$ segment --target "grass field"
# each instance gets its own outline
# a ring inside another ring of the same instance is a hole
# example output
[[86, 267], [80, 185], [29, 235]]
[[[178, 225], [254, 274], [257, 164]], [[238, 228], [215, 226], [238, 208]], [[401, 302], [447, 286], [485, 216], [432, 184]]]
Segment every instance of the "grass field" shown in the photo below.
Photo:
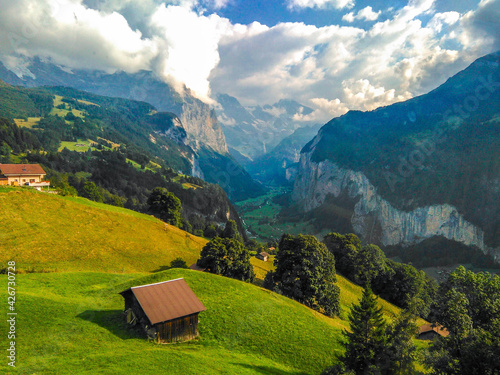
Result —
[[98, 150], [96, 148], [91, 146], [95, 143], [94, 142], [88, 139], [78, 139], [77, 142], [69, 141], [62, 141], [60, 146], [58, 150], [60, 152], [65, 148], [66, 148], [71, 151], [84, 152], [88, 151], [89, 147], [93, 151], [94, 151]]
[[14, 119], [14, 121], [18, 127], [22, 127], [31, 128], [39, 122], [41, 118], [39, 117], [28, 117], [27, 120], [21, 119]]
[[[58, 272], [17, 273], [16, 278], [16, 301], [17, 323], [16, 328], [17, 370], [9, 373], [5, 362], [0, 363], [0, 373], [25, 374], [208, 374], [245, 374], [294, 375], [318, 374], [334, 361], [334, 356], [340, 352], [341, 331], [349, 326], [346, 319], [350, 306], [359, 300], [362, 289], [339, 275], [341, 318], [328, 318], [292, 300], [254, 285], [203, 272], [180, 269], [161, 270], [179, 255], [190, 264], [194, 262], [206, 241], [165, 224], [150, 216], [80, 198], [60, 197], [12, 187], [0, 187], [0, 222], [1, 264], [5, 266], [8, 260], [15, 260], [17, 269]], [[180, 344], [158, 345], [147, 341], [141, 332], [128, 330], [123, 318], [123, 298], [117, 293], [132, 286], [174, 279], [182, 276], [207, 308], [200, 316], [200, 339]], [[252, 258], [258, 280], [262, 280], [273, 264]], [[388, 320], [398, 313], [398, 308], [384, 301], [379, 301]], [[7, 287], [0, 289], [0, 300], [7, 301]], [[0, 319], [0, 331], [7, 332], [6, 319]], [[0, 275], [0, 285], [7, 285], [7, 275]], [[0, 313], [6, 316], [7, 303], [0, 305]], [[419, 347], [424, 348], [427, 344], [419, 341]]]
[[[58, 95], [54, 95], [53, 108], [49, 114], [53, 116], [59, 116], [64, 118], [69, 112], [72, 112], [74, 116], [82, 118], [84, 118], [85, 114], [83, 111], [75, 109], [71, 109], [69, 104], [62, 101], [63, 97]], [[60, 108], [56, 108], [62, 104], [66, 105], [64, 109]]]
[[235, 203], [239, 213], [244, 222], [246, 227], [257, 240], [264, 241], [275, 239], [279, 239], [283, 233], [288, 233], [294, 235], [309, 233], [314, 233], [315, 236], [321, 239], [328, 231], [317, 233], [311, 223], [306, 221], [301, 221], [296, 223], [286, 222], [281, 222], [276, 219], [282, 207], [272, 201], [273, 197], [282, 193], [282, 191], [270, 191], [268, 194]]
[[29, 268], [65, 271], [88, 271], [92, 270], [110, 272], [154, 271], [169, 264], [171, 260], [181, 256], [189, 265], [198, 259], [201, 249], [207, 241], [201, 238], [193, 236], [175, 227], [166, 224], [148, 215], [117, 207], [96, 203], [83, 198], [65, 198], [18, 188], [0, 190], [0, 206], [2, 210], [0, 217], [0, 241], [2, 248], [0, 255], [0, 264], [11, 258], [15, 258], [20, 268]]
[[[17, 275], [17, 309], [20, 319], [17, 327], [18, 371], [40, 374], [151, 374], [164, 373], [173, 374], [316, 374], [332, 363], [334, 355], [341, 349], [338, 342], [341, 330], [347, 328], [346, 322], [338, 318], [328, 318], [289, 299], [252, 285], [219, 276], [190, 270], [174, 269], [153, 274], [69, 273], [27, 274]], [[131, 286], [162, 281], [183, 277], [207, 308], [200, 316], [200, 339], [182, 344], [158, 345], [148, 342], [141, 334], [127, 329], [122, 317], [123, 299], [117, 293]], [[0, 282], [6, 283], [6, 275], [0, 275]], [[1, 295], [4, 300], [7, 294], [3, 287]], [[6, 328], [6, 322], [1, 320], [0, 328]]]

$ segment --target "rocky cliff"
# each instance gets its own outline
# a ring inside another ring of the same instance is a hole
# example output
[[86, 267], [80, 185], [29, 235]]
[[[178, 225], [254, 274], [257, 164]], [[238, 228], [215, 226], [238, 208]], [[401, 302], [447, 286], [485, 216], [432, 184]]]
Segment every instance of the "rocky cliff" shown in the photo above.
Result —
[[[337, 230], [330, 223], [355, 232], [368, 241], [387, 246], [395, 245], [408, 246], [437, 236], [476, 248], [500, 260], [500, 52], [479, 59], [466, 69], [451, 78], [444, 84], [426, 95], [369, 112], [352, 111], [331, 121], [320, 129], [316, 137], [303, 148], [292, 195], [294, 201], [303, 212], [322, 213], [326, 229]], [[342, 227], [342, 221], [348, 224]]]
[[328, 160], [316, 163], [311, 160], [311, 153], [304, 153], [301, 157], [299, 170], [295, 183], [292, 197], [294, 201], [300, 202], [302, 208], [306, 211], [310, 211], [323, 205], [329, 196], [336, 198], [345, 197], [355, 202], [350, 222], [355, 232], [365, 241], [385, 246], [396, 245], [412, 245], [435, 236], [439, 236], [481, 249], [485, 253], [489, 253], [500, 258], [500, 249], [495, 250], [485, 245], [484, 238], [484, 231], [465, 219], [456, 208], [448, 204], [439, 204], [422, 207], [407, 212], [396, 208], [378, 194], [377, 190], [363, 173], [342, 168]]
[[198, 100], [191, 100], [183, 102], [180, 119], [187, 133], [189, 145], [196, 150], [200, 148], [200, 143], [204, 144], [220, 154], [228, 154], [228, 149], [225, 141], [225, 137], [214, 110], [210, 109], [208, 105]]

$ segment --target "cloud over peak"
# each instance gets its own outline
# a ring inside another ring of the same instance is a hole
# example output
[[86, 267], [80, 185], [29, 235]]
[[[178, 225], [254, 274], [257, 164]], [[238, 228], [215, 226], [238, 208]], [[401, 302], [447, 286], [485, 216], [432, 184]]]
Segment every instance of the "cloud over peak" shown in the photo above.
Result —
[[298, 18], [301, 9], [309, 8], [308, 12], [322, 12], [326, 9], [338, 13], [351, 9], [342, 19], [353, 24], [347, 26], [333, 25], [317, 26], [300, 22], [282, 22], [270, 27], [258, 21], [247, 24], [240, 24], [220, 15], [218, 11], [236, 5], [238, 0], [171, 0], [166, 3], [160, 0], [0, 0], [0, 59], [22, 72], [19, 56], [41, 56], [71, 68], [99, 69], [109, 72], [120, 70], [133, 73], [142, 69], [151, 70], [181, 90], [185, 85], [200, 98], [209, 101], [212, 92], [227, 93], [238, 98], [245, 105], [272, 103], [285, 98], [292, 98], [316, 109], [309, 117], [322, 121], [351, 109], [368, 110], [429, 91], [479, 56], [500, 49], [500, 0], [483, 0], [466, 13], [449, 10], [437, 13], [434, 0], [412, 0], [402, 7], [390, 9], [375, 9], [369, 6], [357, 8], [352, 0], [287, 0], [282, 10]]

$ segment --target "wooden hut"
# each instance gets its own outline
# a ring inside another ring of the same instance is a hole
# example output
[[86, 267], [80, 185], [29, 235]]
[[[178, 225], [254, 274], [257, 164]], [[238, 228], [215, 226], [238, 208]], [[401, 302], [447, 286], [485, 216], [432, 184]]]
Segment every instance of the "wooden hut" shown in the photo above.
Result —
[[271, 256], [266, 252], [261, 252], [256, 255], [257, 258], [265, 262], [267, 262], [269, 260], [269, 256]]
[[198, 314], [206, 309], [187, 284], [183, 278], [152, 284], [137, 286], [125, 290], [119, 293], [125, 298], [125, 307], [124, 314], [129, 325], [134, 326], [138, 325], [143, 328], [149, 338], [159, 343], [167, 343], [191, 340], [198, 337]]
[[449, 335], [449, 331], [444, 327], [442, 325], [432, 324], [427, 324], [419, 327], [419, 332], [417, 338], [423, 340], [432, 340], [440, 336], [442, 337], [446, 337]]

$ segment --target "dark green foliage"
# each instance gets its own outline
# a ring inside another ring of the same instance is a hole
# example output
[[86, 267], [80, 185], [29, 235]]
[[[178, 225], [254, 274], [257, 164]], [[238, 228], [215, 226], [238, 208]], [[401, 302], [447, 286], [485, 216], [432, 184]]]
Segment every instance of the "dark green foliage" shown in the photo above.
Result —
[[47, 114], [51, 110], [53, 103], [53, 95], [47, 92], [36, 89], [28, 89], [20, 87], [16, 87], [5, 85], [0, 85], [0, 117], [6, 117], [10, 119], [18, 118], [37, 117]]
[[323, 241], [329, 250], [334, 255], [336, 262], [336, 268], [339, 273], [349, 278], [355, 273], [355, 267], [354, 262], [357, 252], [361, 245], [359, 238], [354, 234], [350, 233], [350, 234], [343, 235], [331, 232], [325, 236]]
[[28, 131], [19, 127], [11, 121], [5, 118], [0, 118], [0, 162], [8, 163], [8, 158], [11, 153], [18, 153], [25, 152], [28, 150], [38, 150], [41, 146], [37, 137]]
[[164, 188], [156, 187], [152, 192], [148, 199], [148, 203], [150, 211], [156, 214], [159, 218], [168, 223], [175, 226], [179, 226], [181, 223], [181, 201], [175, 195]]
[[424, 318], [428, 315], [437, 291], [437, 283], [423, 272], [410, 265], [398, 263], [387, 259], [385, 255], [377, 246], [369, 244], [362, 246], [358, 237], [352, 233], [344, 235], [336, 233], [330, 233], [324, 237], [324, 242], [335, 258], [337, 271], [349, 279], [361, 285], [369, 281], [375, 293], [402, 308], [407, 308], [411, 298], [419, 298], [418, 314]]
[[442, 283], [439, 289], [437, 303], [437, 311], [441, 314], [436, 317], [441, 323], [448, 315], [444, 312], [449, 299], [445, 296], [450, 292], [455, 293], [460, 293], [467, 302], [466, 314], [473, 320], [474, 328], [478, 327], [488, 329], [492, 321], [500, 316], [500, 277], [497, 275], [492, 275], [486, 272], [476, 273], [466, 270], [462, 265], [449, 275], [446, 282]]
[[239, 234], [236, 222], [234, 220], [231, 220], [227, 221], [224, 229], [221, 236], [223, 238], [231, 238], [236, 240], [240, 242], [243, 242], [243, 240], [240, 234]]
[[370, 281], [379, 275], [385, 272], [386, 267], [385, 263], [386, 259], [385, 255], [379, 247], [375, 245], [369, 244], [362, 246], [358, 237], [352, 233], [344, 236], [337, 233], [329, 233], [324, 239], [325, 243], [334, 256], [337, 261], [337, 267], [338, 271], [358, 284], [363, 285], [368, 281]]
[[388, 325], [386, 330], [387, 340], [387, 345], [384, 352], [386, 357], [383, 364], [383, 373], [393, 375], [398, 375], [415, 374], [416, 370], [415, 366], [418, 358], [417, 349], [413, 340], [418, 331], [418, 326], [416, 323], [419, 311], [419, 300], [413, 299], [407, 309], [403, 310], [393, 323]]
[[382, 315], [382, 308], [378, 307], [377, 298], [372, 292], [369, 283], [364, 290], [362, 298], [358, 304], [352, 307], [349, 316], [350, 331], [343, 331], [345, 353], [338, 358], [339, 362], [334, 366], [326, 370], [322, 375], [348, 374], [373, 375], [403, 375], [416, 373], [417, 351], [413, 340], [418, 330], [416, 322], [419, 301], [413, 299], [408, 309], [403, 310], [393, 323], [387, 324]]
[[219, 228], [215, 226], [217, 225], [211, 224], [210, 224], [206, 226], [203, 232], [203, 236], [207, 238], [213, 238], [219, 235], [220, 234], [218, 230], [215, 228]]
[[247, 241], [246, 240], [245, 245], [246, 247], [249, 251], [257, 253], [257, 254], [264, 251], [268, 252], [266, 248], [260, 243], [255, 240], [256, 239], [252, 239]]
[[432, 368], [434, 374], [484, 374], [489, 375], [500, 374], [500, 323], [500, 279], [497, 275], [493, 276], [488, 273], [474, 273], [461, 266], [449, 275], [449, 279], [440, 286], [434, 314], [435, 319], [442, 324], [450, 331], [450, 335], [435, 342], [429, 351], [429, 355], [426, 359], [427, 365]]
[[339, 315], [339, 288], [335, 285], [336, 279], [334, 258], [325, 245], [321, 243], [313, 236], [299, 235], [295, 237], [285, 233], [281, 238], [278, 251], [275, 260], [276, 270], [267, 274], [264, 284], [266, 288], [277, 291], [329, 316]]
[[84, 184], [80, 195], [94, 201], [99, 202], [103, 202], [103, 196], [101, 191], [94, 182], [90, 181], [88, 181], [84, 183]]
[[207, 271], [213, 273], [245, 281], [252, 282], [255, 277], [253, 268], [250, 262], [250, 254], [243, 244], [235, 239], [231, 238], [225, 238], [215, 237], [203, 248], [200, 254], [200, 258], [197, 262], [198, 266], [203, 268]]
[[387, 344], [386, 323], [382, 313], [382, 308], [378, 306], [377, 297], [373, 294], [369, 285], [364, 290], [362, 298], [358, 305], [353, 306], [348, 318], [350, 326], [350, 331], [344, 331], [343, 334], [346, 340], [344, 344], [346, 351], [341, 359], [345, 366], [356, 374], [376, 374], [381, 373], [381, 368], [386, 365], [386, 357], [385, 352]]
[[183, 268], [187, 269], [188, 267], [188, 266], [185, 260], [179, 257], [171, 261], [170, 266], [172, 268]]
[[385, 251], [388, 256], [398, 256], [406, 263], [411, 263], [416, 267], [420, 268], [440, 266], [457, 263], [468, 264], [472, 264], [476, 267], [483, 268], [500, 268], [500, 264], [495, 261], [492, 256], [475, 247], [467, 246], [461, 243], [447, 239], [441, 236], [437, 236], [425, 240], [417, 244], [405, 247], [397, 246], [386, 247]]
[[372, 286], [373, 290], [381, 297], [397, 305], [402, 308], [407, 308], [412, 298], [418, 298], [421, 303], [418, 304], [418, 315], [424, 318], [428, 316], [432, 304], [437, 293], [438, 283], [432, 278], [428, 276], [424, 271], [420, 271], [411, 265], [395, 262], [386, 258], [386, 270], [373, 279]]
[[386, 269], [386, 256], [378, 246], [371, 244], [365, 244], [357, 252], [354, 261], [355, 268], [354, 279], [358, 284], [363, 285], [367, 282], [369, 282], [379, 275], [384, 273]]

